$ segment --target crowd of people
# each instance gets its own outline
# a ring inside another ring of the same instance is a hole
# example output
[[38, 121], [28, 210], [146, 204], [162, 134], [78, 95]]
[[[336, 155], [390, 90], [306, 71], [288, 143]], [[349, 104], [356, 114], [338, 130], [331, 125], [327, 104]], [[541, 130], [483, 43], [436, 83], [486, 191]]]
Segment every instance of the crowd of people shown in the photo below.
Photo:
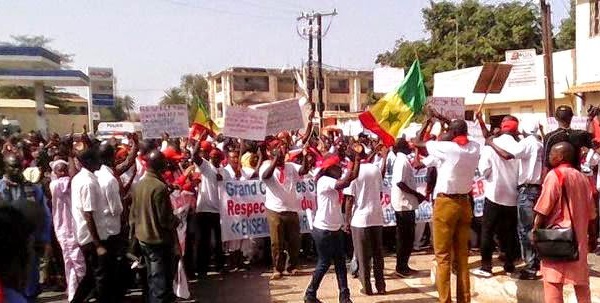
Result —
[[[424, 200], [434, 202], [430, 236], [435, 257], [435, 280], [440, 302], [451, 303], [451, 272], [457, 274], [457, 302], [470, 302], [470, 274], [491, 278], [493, 253], [499, 252], [505, 273], [521, 280], [543, 278], [546, 302], [562, 302], [562, 284], [574, 284], [578, 302], [591, 302], [586, 254], [597, 248], [597, 168], [600, 157], [595, 150], [600, 145], [593, 132], [570, 129], [573, 111], [564, 105], [555, 110], [559, 128], [544, 135], [538, 125], [506, 115], [498, 129], [488, 130], [481, 116], [477, 115], [486, 143], [482, 146], [469, 138], [467, 122], [460, 120], [451, 121], [432, 111], [415, 138], [399, 137], [394, 146], [384, 146], [378, 139], [362, 134], [356, 138], [342, 134], [340, 130], [316, 131], [310, 123], [305, 131], [287, 130], [258, 142], [225, 137], [205, 130], [189, 138], [139, 140], [135, 133], [123, 139], [96, 140], [87, 134], [52, 135], [47, 140], [39, 133], [4, 137], [0, 186], [0, 241], [5, 249], [0, 250], [0, 297], [7, 302], [32, 302], [49, 285], [64, 285], [70, 302], [121, 302], [129, 287], [141, 284], [146, 302], [175, 302], [174, 287], [180, 259], [188, 279], [204, 279], [210, 271], [223, 272], [246, 266], [256, 258], [271, 260], [273, 280], [298, 274], [300, 253], [316, 252], [316, 268], [304, 295], [304, 302], [316, 303], [319, 286], [333, 262], [341, 303], [352, 303], [347, 278], [347, 261], [352, 260], [351, 273], [361, 282], [360, 292], [369, 296], [387, 294], [384, 272], [385, 243], [394, 242], [396, 257], [395, 274], [404, 279], [415, 274], [408, 261], [421, 236], [414, 212]], [[255, 180], [263, 181], [269, 238], [222, 242], [219, 188], [224, 180]], [[534, 231], [549, 226], [573, 227], [578, 239], [579, 260], [569, 262], [548, 260], [537, 253]], [[316, 202], [311, 219], [311, 237], [307, 239], [300, 233], [299, 206], [293, 187], [304, 175], [315, 179]], [[185, 246], [178, 240], [177, 229], [183, 222], [173, 213], [173, 192], [185, 192], [194, 196], [187, 222]], [[386, 234], [381, 199], [383, 178], [391, 173], [391, 203], [395, 212], [395, 233]], [[477, 172], [483, 177], [485, 198], [483, 217], [473, 219], [473, 181]], [[468, 255], [476, 245], [481, 255], [481, 267], [469, 271]], [[426, 192], [418, 192], [414, 171], [427, 168]], [[441, 124], [441, 133], [430, 133], [435, 123]], [[260, 258], [260, 249], [271, 250]], [[526, 264], [516, 271], [519, 259]], [[371, 285], [371, 271], [376, 284]]]

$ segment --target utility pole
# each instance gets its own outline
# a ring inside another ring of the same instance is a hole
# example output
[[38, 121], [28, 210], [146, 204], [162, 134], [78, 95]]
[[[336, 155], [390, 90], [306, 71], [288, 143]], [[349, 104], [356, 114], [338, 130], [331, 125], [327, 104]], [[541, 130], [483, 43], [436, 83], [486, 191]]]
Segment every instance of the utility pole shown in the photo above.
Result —
[[553, 52], [551, 24], [551, 12], [550, 5], [544, 0], [540, 0], [542, 23], [542, 41], [544, 60], [545, 88], [547, 112], [549, 117], [553, 117], [555, 112], [554, 91], [553, 62], [552, 52]]
[[318, 58], [317, 93], [318, 102], [316, 104], [316, 109], [319, 113], [320, 125], [323, 126], [323, 114], [325, 107], [323, 97], [324, 81], [322, 69], [323, 60], [322, 59], [322, 39], [325, 34], [322, 29], [322, 16], [333, 16], [337, 15], [337, 11], [335, 9], [329, 13], [302, 13], [298, 20], [304, 19], [308, 20], [309, 33], [308, 37], [309, 45], [308, 77], [307, 81], [308, 99], [313, 109], [315, 109], [315, 102], [313, 101], [314, 77], [312, 69], [313, 51], [313, 35], [314, 31], [313, 26], [313, 22], [316, 18], [317, 26], [317, 54]]
[[313, 57], [313, 31], [312, 27], [313, 23], [313, 19], [309, 17], [308, 22], [309, 32], [308, 37], [309, 35], [308, 42], [308, 60], [307, 67], [308, 69], [307, 73], [308, 75], [307, 79], [308, 101], [311, 105], [312, 112], [315, 110], [315, 104], [313, 100], [314, 80], [312, 65]]

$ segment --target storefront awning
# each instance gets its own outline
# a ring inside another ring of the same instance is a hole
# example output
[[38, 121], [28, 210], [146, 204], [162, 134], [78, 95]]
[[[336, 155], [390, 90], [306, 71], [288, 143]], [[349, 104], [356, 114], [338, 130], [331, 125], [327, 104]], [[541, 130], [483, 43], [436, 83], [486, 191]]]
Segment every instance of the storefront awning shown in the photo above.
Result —
[[600, 92], [600, 82], [591, 82], [589, 83], [585, 83], [578, 85], [570, 87], [565, 93], [566, 94], [588, 93], [591, 92]]

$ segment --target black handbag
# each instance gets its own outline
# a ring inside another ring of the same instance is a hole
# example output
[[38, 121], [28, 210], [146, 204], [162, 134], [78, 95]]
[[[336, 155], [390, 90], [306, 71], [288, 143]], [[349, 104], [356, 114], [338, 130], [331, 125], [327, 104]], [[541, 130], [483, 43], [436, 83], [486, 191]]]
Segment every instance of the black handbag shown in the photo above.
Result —
[[[541, 228], [534, 231], [535, 239], [536, 239], [535, 244], [539, 257], [544, 260], [557, 261], [576, 261], [579, 259], [579, 255], [577, 237], [572, 225], [568, 227], [550, 226], [545, 228]], [[570, 218], [573, 218], [570, 206], [565, 196], [566, 188], [562, 181], [560, 199], [562, 203], [566, 203]], [[560, 175], [560, 173], [556, 170], [555, 172]]]

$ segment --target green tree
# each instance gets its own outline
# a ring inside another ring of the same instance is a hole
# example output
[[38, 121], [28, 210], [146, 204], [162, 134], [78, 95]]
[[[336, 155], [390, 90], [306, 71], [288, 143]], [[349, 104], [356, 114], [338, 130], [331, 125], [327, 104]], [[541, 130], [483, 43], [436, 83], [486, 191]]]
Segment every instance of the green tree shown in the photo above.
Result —
[[117, 96], [115, 100], [115, 107], [103, 107], [99, 110], [103, 121], [125, 121], [131, 119], [130, 115], [130, 111], [135, 108], [135, 102], [133, 98], [128, 95], [123, 96]]
[[413, 41], [409, 41], [402, 38], [397, 41], [393, 49], [382, 53], [377, 56], [376, 63], [396, 67], [408, 67], [418, 56], [426, 82], [426, 88], [429, 94], [433, 89], [433, 75], [438, 72], [481, 65], [485, 62], [493, 62], [504, 61], [504, 50], [533, 48], [541, 52], [541, 28], [538, 8], [534, 3], [515, 1], [495, 5], [482, 3], [476, 0], [465, 0], [459, 3], [450, 1], [430, 2], [430, 5], [422, 10], [424, 25], [429, 38]]
[[562, 19], [560, 24], [559, 31], [555, 36], [555, 50], [566, 50], [575, 48], [576, 36], [576, 4], [575, 0], [570, 0], [570, 8], [568, 17]]
[[160, 103], [160, 105], [169, 105], [184, 104], [188, 104], [188, 99], [182, 89], [178, 87], [173, 87], [165, 91], [165, 95], [161, 98]]

